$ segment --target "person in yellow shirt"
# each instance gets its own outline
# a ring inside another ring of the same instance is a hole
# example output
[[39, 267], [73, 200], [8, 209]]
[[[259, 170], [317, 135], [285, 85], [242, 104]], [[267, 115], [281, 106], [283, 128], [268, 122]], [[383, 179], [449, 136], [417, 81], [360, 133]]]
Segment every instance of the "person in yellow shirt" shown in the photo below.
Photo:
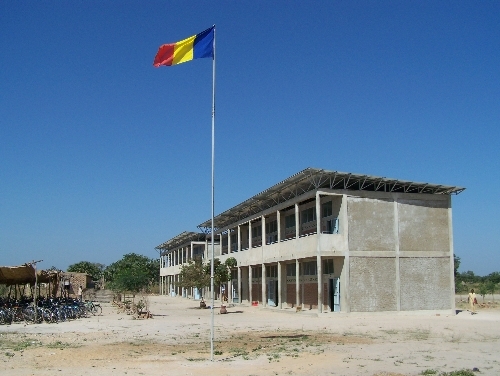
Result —
[[477, 304], [476, 295], [474, 291], [474, 289], [471, 289], [469, 294], [468, 295], [468, 300], [470, 308], [471, 314], [475, 314], [475, 304]]

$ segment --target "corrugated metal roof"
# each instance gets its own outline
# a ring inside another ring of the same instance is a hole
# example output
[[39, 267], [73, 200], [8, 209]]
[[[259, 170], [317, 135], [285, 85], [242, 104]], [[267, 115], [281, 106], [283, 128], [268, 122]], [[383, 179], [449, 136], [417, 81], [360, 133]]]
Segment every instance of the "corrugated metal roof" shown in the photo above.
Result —
[[155, 249], [161, 251], [165, 251], [169, 250], [176, 249], [181, 246], [192, 241], [204, 241], [206, 237], [205, 233], [184, 232], [155, 247]]
[[[465, 188], [460, 187], [408, 181], [374, 176], [311, 168], [307, 168], [299, 172], [241, 203], [214, 217], [214, 225], [215, 229], [221, 228], [301, 195], [312, 190], [321, 189], [362, 190], [370, 191], [449, 195], [461, 193]], [[200, 224], [198, 228], [208, 230], [211, 226], [211, 219]]]

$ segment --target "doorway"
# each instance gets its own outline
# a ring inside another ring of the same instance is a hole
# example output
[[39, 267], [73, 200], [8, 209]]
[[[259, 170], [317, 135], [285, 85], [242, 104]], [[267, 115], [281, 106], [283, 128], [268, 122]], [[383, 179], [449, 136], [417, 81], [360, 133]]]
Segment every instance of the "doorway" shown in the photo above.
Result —
[[238, 281], [237, 279], [233, 279], [231, 282], [231, 286], [232, 294], [231, 296], [233, 304], [234, 303], [239, 303], [240, 301], [237, 287], [238, 285]]
[[329, 281], [329, 298], [330, 310], [333, 312], [340, 312], [340, 283], [339, 278], [330, 278]]
[[270, 306], [274, 307], [278, 306], [278, 281], [276, 280], [272, 280], [268, 281], [268, 303], [267, 301], [268, 306]]

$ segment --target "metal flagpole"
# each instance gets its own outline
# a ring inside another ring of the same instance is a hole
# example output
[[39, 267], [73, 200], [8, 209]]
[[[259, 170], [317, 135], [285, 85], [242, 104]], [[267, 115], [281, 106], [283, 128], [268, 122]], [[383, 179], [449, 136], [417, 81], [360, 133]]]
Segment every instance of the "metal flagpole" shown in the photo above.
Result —
[[214, 27], [213, 54], [213, 78], [212, 101], [212, 163], [211, 186], [211, 198], [212, 202], [211, 209], [211, 251], [212, 249], [211, 258], [211, 290], [212, 294], [211, 311], [211, 339], [210, 343], [211, 353], [211, 361], [215, 360], [214, 359], [214, 303], [215, 299], [214, 282], [214, 159], [214, 149], [215, 141], [214, 143], [215, 129], [215, 53], [216, 55], [215, 46], [215, 24]]

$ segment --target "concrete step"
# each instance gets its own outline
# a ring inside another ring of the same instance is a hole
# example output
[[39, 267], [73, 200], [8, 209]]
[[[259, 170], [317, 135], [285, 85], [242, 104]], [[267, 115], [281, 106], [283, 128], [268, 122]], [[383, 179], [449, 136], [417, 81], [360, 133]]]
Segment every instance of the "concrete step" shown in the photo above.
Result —
[[114, 293], [112, 290], [87, 290], [85, 295], [84, 298], [92, 300], [96, 302], [107, 303], [109, 303], [113, 301]]

